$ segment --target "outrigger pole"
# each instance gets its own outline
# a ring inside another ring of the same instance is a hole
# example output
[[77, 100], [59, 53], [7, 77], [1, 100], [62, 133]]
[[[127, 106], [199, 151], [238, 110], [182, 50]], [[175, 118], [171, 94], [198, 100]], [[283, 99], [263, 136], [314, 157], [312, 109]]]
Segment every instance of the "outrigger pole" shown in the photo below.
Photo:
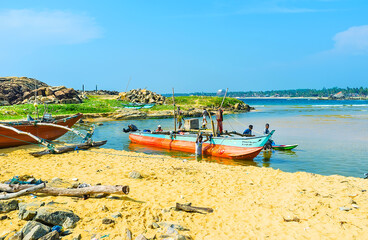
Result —
[[28, 132], [25, 132], [17, 129], [13, 127], [0, 124], [0, 128], [4, 128], [10, 130], [11, 130], [19, 134], [26, 135], [34, 139], [39, 143], [47, 147], [47, 150], [46, 150], [39, 152], [29, 153], [32, 155], [37, 157], [40, 156], [48, 154], [58, 154], [76, 150], [80, 149], [84, 150], [93, 147], [104, 145], [107, 141], [103, 141], [93, 142], [91, 138], [94, 132], [95, 128], [94, 124], [93, 127], [88, 131], [86, 135], [74, 129], [68, 127], [50, 123], [35, 123], [36, 125], [45, 126], [49, 126], [61, 128], [74, 133], [75, 134], [81, 137], [82, 137], [85, 142], [82, 144], [75, 145], [63, 147], [57, 149], [54, 144], [52, 144], [43, 139], [36, 136]]
[[36, 125], [46, 126], [50, 126], [64, 129], [68, 131], [72, 132], [77, 135], [83, 138], [87, 143], [91, 143], [92, 141], [91, 137], [92, 137], [93, 134], [95, 129], [95, 125], [93, 125], [91, 129], [87, 133], [86, 135], [76, 130], [75, 129], [60, 125], [49, 123], [36, 123]]

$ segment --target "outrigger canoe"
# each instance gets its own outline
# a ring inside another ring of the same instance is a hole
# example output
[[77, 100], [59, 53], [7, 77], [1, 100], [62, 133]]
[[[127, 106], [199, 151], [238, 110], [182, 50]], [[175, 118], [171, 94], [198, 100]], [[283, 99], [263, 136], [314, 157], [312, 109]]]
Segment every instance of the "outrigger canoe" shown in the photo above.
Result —
[[[274, 130], [269, 134], [264, 136], [244, 138], [245, 137], [230, 137], [228, 136], [212, 137], [210, 141], [203, 143], [203, 155], [227, 158], [236, 159], [253, 159], [262, 151], [263, 147], [275, 131]], [[130, 140], [134, 143], [153, 146], [166, 149], [175, 150], [192, 153], [195, 153], [195, 143], [197, 135], [195, 134], [164, 134], [140, 132], [134, 132], [129, 135]]]
[[[26, 132], [39, 138], [47, 140], [53, 140], [58, 138], [65, 134], [68, 130], [61, 128], [57, 128], [50, 126], [38, 125], [38, 123], [42, 123], [44, 121], [35, 120], [30, 121], [23, 121], [5, 122], [1, 122], [0, 124], [7, 126], [12, 127], [23, 132]], [[4, 148], [37, 143], [37, 140], [27, 135], [21, 135], [14, 131], [6, 128], [0, 128], [0, 148]], [[52, 123], [57, 125], [64, 126], [70, 128], [84, 115], [78, 112], [78, 114], [65, 118], [57, 120], [51, 121], [47, 121], [47, 123]]]
[[295, 148], [299, 145], [297, 144], [293, 144], [295, 145], [280, 145], [272, 146], [272, 149], [279, 150], [290, 150]]

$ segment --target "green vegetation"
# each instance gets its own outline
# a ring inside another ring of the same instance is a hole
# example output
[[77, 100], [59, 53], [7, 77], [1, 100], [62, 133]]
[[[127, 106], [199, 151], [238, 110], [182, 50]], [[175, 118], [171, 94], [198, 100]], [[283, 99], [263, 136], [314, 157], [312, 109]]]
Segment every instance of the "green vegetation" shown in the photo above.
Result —
[[[54, 116], [81, 113], [106, 113], [113, 112], [119, 109], [123, 109], [125, 104], [130, 103], [125, 101], [119, 101], [115, 99], [109, 99], [99, 96], [89, 96], [89, 99], [85, 99], [83, 103], [79, 104], [50, 104], [46, 105], [48, 112], [53, 114]], [[176, 104], [183, 109], [198, 108], [208, 107], [209, 108], [216, 108], [221, 105], [222, 97], [213, 97], [193, 96], [183, 97], [175, 97]], [[4, 106], [0, 107], [0, 120], [25, 119], [28, 113], [29, 114], [34, 117], [36, 116], [36, 110], [33, 104], [24, 104], [20, 105]], [[149, 109], [143, 109], [140, 111], [154, 111], [173, 110], [172, 102], [172, 98], [167, 98], [167, 101], [165, 105], [157, 105]], [[242, 102], [241, 100], [230, 98], [226, 98], [223, 105], [225, 108]], [[43, 115], [45, 108], [42, 104], [38, 106], [39, 116]]]
[[[363, 98], [368, 96], [368, 87], [362, 88], [364, 87], [356, 88], [339, 88], [335, 87], [333, 88], [324, 88], [319, 90], [313, 89], [302, 89], [282, 90], [260, 91], [243, 91], [229, 92], [228, 95], [230, 97], [270, 97], [274, 96], [285, 97], [328, 97], [341, 91], [346, 97], [363, 97]], [[197, 93], [185, 94], [178, 94], [184, 96], [188, 95], [201, 96], [216, 96], [216, 93], [203, 93], [195, 92]]]

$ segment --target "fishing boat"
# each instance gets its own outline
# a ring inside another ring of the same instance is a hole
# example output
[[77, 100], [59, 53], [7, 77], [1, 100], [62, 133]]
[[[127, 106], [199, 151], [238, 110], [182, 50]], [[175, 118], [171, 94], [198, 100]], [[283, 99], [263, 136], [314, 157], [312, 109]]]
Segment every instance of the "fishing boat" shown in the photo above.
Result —
[[292, 145], [278, 145], [272, 146], [272, 149], [279, 150], [290, 150], [295, 148], [299, 145], [298, 144], [294, 144]]
[[[262, 151], [263, 147], [275, 131], [274, 130], [269, 134], [264, 136], [252, 137], [237, 137], [223, 136], [210, 138], [209, 142], [203, 142], [203, 155], [227, 158], [236, 159], [253, 159]], [[195, 153], [196, 139], [197, 135], [192, 133], [176, 134], [148, 133], [146, 132], [136, 132], [130, 133], [129, 137], [132, 142], [145, 145], [153, 146], [166, 149], [175, 150], [192, 153]]]
[[[30, 120], [7, 122], [0, 122], [1, 127], [0, 128], [0, 148], [4, 148], [17, 146], [30, 144], [40, 142], [36, 139], [39, 138], [45, 140], [53, 140], [58, 138], [65, 134], [68, 131], [67, 128], [71, 128], [84, 114], [79, 113], [72, 116], [65, 118], [57, 120]], [[29, 134], [19, 134], [19, 132], [27, 133]], [[52, 126], [57, 125], [61, 127]], [[31, 137], [36, 136], [37, 138]]]

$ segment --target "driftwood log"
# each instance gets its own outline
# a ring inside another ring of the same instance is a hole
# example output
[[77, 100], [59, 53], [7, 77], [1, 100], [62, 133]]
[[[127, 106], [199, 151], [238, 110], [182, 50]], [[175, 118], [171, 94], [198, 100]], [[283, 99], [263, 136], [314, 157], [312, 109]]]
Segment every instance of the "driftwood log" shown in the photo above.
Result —
[[21, 190], [17, 192], [11, 193], [7, 193], [3, 195], [0, 195], [0, 200], [5, 200], [18, 197], [24, 195], [34, 192], [36, 192], [40, 190], [40, 189], [44, 189], [46, 187], [45, 183], [42, 183], [38, 185], [32, 185], [31, 187]]
[[187, 204], [184, 204], [176, 203], [176, 209], [188, 212], [193, 212], [205, 214], [206, 213], [212, 213], [213, 211], [213, 209], [212, 208], [208, 208], [198, 207], [191, 206], [191, 203]]
[[85, 143], [76, 145], [72, 145], [58, 148], [53, 151], [49, 149], [43, 151], [30, 153], [32, 156], [37, 157], [38, 157], [49, 154], [60, 154], [72, 151], [79, 150], [84, 150], [88, 149], [92, 147], [98, 147], [103, 145], [106, 144], [107, 141], [96, 141], [98, 142]]
[[[108, 194], [128, 194], [130, 190], [129, 186], [115, 185], [116, 186], [106, 185], [99, 185], [95, 186], [81, 188], [76, 188], [70, 189], [62, 188], [46, 187], [39, 189], [33, 192], [42, 193], [47, 195], [58, 196], [82, 196], [86, 195], [103, 193]], [[29, 184], [22, 185], [18, 185], [0, 184], [0, 191], [17, 193], [21, 191], [29, 189], [36, 185], [27, 185]]]

